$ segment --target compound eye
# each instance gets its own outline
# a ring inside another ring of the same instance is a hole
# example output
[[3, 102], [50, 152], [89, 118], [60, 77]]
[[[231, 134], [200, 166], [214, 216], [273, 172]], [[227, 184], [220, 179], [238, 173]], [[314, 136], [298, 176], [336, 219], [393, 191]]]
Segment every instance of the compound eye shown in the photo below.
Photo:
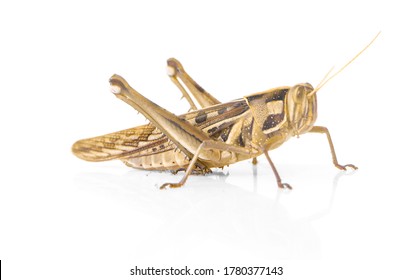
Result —
[[303, 88], [299, 87], [301, 88], [299, 88], [294, 92], [293, 96], [293, 100], [298, 103], [301, 103], [303, 101], [304, 97], [304, 92]]

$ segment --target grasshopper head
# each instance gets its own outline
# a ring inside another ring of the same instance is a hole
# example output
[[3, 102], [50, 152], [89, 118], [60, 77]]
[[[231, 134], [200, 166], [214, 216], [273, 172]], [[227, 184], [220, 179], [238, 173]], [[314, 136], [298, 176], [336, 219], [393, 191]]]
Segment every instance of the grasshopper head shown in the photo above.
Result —
[[316, 103], [316, 95], [317, 94], [313, 93], [314, 89], [310, 84], [306, 83], [302, 83], [291, 87], [287, 94], [286, 99], [286, 103], [287, 119], [290, 127], [294, 135], [298, 137], [301, 134], [308, 131], [313, 125], [315, 121], [317, 116]]
[[364, 48], [347, 63], [332, 75], [329, 76], [333, 70], [333, 68], [327, 73], [323, 79], [315, 89], [309, 83], [298, 84], [290, 88], [289, 93], [288, 91], [286, 101], [287, 119], [290, 127], [294, 135], [298, 137], [301, 134], [310, 130], [314, 124], [317, 114], [316, 94], [323, 86], [340, 73], [358, 57], [376, 40], [380, 33], [380, 31], [365, 48]]

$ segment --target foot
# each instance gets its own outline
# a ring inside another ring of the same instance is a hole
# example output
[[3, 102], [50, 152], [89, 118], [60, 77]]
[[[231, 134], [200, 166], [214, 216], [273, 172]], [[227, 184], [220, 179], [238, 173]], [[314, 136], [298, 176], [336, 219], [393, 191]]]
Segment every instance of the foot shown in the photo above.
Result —
[[178, 168], [180, 169], [172, 170], [171, 169], [171, 173], [174, 175], [178, 174], [178, 172], [182, 171], [186, 171], [186, 169], [184, 168]]
[[343, 165], [335, 164], [336, 167], [341, 170], [345, 170], [345, 171], [349, 168], [353, 170], [357, 170], [358, 169], [355, 165], [351, 164]]
[[287, 189], [292, 190], [291, 184], [290, 186], [288, 183], [286, 183], [278, 182], [278, 187], [282, 189]]
[[168, 188], [178, 188], [182, 186], [184, 184], [178, 183], [167, 183], [163, 184], [160, 188], [162, 190]]

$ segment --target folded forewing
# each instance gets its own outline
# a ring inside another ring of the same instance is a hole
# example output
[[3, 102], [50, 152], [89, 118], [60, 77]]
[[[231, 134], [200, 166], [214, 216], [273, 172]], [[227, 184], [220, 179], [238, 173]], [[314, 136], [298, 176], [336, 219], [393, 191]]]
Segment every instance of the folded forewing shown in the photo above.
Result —
[[89, 161], [102, 161], [120, 158], [135, 157], [146, 155], [158, 150], [158, 152], [170, 149], [170, 144], [167, 137], [160, 131], [153, 126], [148, 124], [100, 136], [80, 140], [75, 143], [72, 148], [73, 153], [80, 158]]

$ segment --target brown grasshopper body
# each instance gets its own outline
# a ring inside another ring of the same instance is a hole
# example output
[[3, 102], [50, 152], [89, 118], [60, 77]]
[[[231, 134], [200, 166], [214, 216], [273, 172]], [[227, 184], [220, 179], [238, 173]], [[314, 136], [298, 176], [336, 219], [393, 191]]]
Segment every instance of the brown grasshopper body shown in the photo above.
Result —
[[[207, 169], [221, 167], [261, 155], [262, 151], [259, 147], [267, 147], [268, 150], [276, 148], [296, 133], [297, 129], [288, 116], [288, 112], [294, 112], [295, 108], [287, 108], [286, 97], [292, 94], [296, 89], [307, 90], [313, 89], [308, 85], [299, 85], [295, 88], [282, 87], [255, 94], [236, 100], [189, 112], [178, 117], [201, 131], [214, 141], [222, 142], [228, 145], [250, 149], [248, 154], [226, 151], [220, 151], [219, 158], [202, 159], [201, 155], [199, 160]], [[73, 152], [82, 159], [93, 161], [99, 161], [117, 158], [122, 159], [128, 166], [149, 170], [166, 170], [177, 171], [188, 167], [190, 160], [161, 130], [152, 125], [146, 125], [80, 141], [73, 146]], [[308, 102], [303, 118], [308, 121], [299, 120], [301, 125], [297, 133], [301, 134], [309, 130], [316, 118], [316, 99], [314, 94]], [[289, 104], [296, 105], [295, 101]]]
[[[211, 172], [211, 168], [221, 168], [227, 165], [252, 158], [255, 164], [256, 158], [262, 154], [266, 156], [274, 172], [280, 188], [292, 188], [287, 184], [283, 183], [267, 151], [277, 148], [292, 137], [311, 132], [326, 134], [329, 144], [334, 165], [339, 169], [356, 168], [353, 164], [340, 165], [337, 160], [331, 137], [326, 127], [314, 126], [317, 116], [317, 91], [332, 78], [340, 72], [366, 49], [374, 41], [376, 36], [362, 51], [330, 78], [326, 79], [328, 74], [316, 89], [306, 83], [300, 84], [290, 87], [280, 87], [254, 94], [226, 103], [221, 103], [196, 83], [184, 70], [180, 62], [175, 59], [168, 59], [168, 75], [181, 91], [190, 104], [191, 112], [177, 116], [154, 103], [137, 92], [121, 76], [113, 75], [110, 80], [112, 92], [145, 116], [150, 122], [149, 124], [87, 139], [77, 141], [72, 148], [73, 153], [80, 158], [89, 161], [100, 161], [119, 159], [131, 167], [149, 170], [169, 170], [173, 172], [185, 170], [185, 175], [179, 183], [166, 183], [161, 187], [181, 187], [192, 172], [206, 173]], [[190, 92], [201, 108], [197, 108], [186, 89]]]

